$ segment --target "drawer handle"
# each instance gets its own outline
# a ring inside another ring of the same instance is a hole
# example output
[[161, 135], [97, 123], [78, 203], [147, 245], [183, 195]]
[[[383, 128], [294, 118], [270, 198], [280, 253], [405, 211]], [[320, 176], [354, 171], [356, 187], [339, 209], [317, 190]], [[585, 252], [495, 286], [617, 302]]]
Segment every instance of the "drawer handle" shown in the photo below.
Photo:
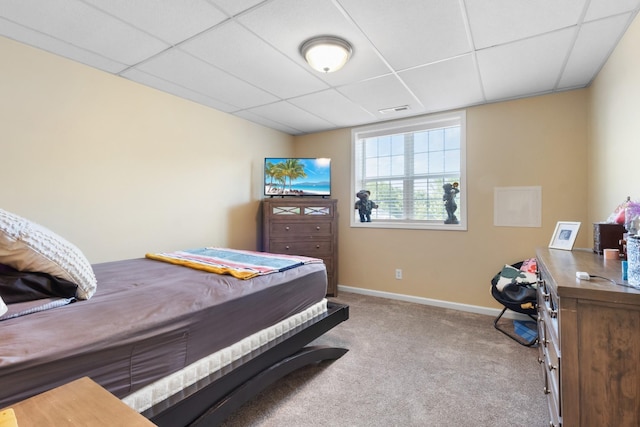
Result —
[[544, 280], [538, 280], [537, 283], [538, 288], [545, 301], [548, 301], [550, 293], [549, 295], [549, 292], [547, 290], [546, 284]]
[[[544, 321], [540, 316], [538, 320], [539, 324], [539, 329], [540, 331], [544, 331], [545, 330]], [[546, 347], [548, 345], [549, 341], [546, 337], [546, 333], [544, 333], [545, 337], [541, 340], [539, 340], [539, 344], [540, 343]], [[539, 358], [539, 362], [542, 363], [542, 362]], [[538, 334], [541, 335], [543, 334]]]
[[288, 250], [290, 249], [290, 246], [286, 245], [288, 246], [285, 246], [285, 249]]
[[289, 231], [290, 229], [289, 225], [288, 227], [287, 225], [285, 228], [286, 231]]
[[320, 249], [320, 245], [318, 243], [316, 246], [316, 249]]
[[316, 226], [316, 230], [320, 231], [319, 230], [321, 229], [320, 226]]

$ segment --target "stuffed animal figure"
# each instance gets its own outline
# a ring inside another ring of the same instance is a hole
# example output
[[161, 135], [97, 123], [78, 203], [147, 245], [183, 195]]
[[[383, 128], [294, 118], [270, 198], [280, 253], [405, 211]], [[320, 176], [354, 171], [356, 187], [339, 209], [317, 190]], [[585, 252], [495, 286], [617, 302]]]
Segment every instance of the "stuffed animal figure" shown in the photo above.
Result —
[[443, 198], [444, 203], [447, 214], [447, 218], [444, 223], [447, 224], [458, 224], [459, 222], [457, 218], [454, 213], [457, 209], [457, 205], [455, 200], [456, 194], [460, 193], [459, 192], [459, 185], [456, 181], [453, 184], [449, 183], [445, 183], [443, 186], [444, 193]]
[[369, 199], [370, 191], [366, 190], [361, 190], [355, 195], [359, 200], [355, 204], [355, 209], [359, 211], [360, 222], [371, 222], [371, 217], [372, 209], [377, 209], [378, 205], [374, 202]]

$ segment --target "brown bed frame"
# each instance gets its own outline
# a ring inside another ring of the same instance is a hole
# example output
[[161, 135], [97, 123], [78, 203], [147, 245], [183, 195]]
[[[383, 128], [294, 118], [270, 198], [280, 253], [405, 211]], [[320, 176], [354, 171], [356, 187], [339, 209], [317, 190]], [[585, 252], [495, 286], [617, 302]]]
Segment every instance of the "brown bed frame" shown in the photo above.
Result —
[[179, 426], [215, 426], [220, 424], [234, 411], [280, 378], [308, 364], [337, 359], [346, 353], [348, 349], [324, 346], [307, 346], [311, 342], [350, 317], [348, 305], [329, 302], [327, 312], [305, 323], [230, 365], [187, 388], [141, 413], [158, 426], [174, 427]]

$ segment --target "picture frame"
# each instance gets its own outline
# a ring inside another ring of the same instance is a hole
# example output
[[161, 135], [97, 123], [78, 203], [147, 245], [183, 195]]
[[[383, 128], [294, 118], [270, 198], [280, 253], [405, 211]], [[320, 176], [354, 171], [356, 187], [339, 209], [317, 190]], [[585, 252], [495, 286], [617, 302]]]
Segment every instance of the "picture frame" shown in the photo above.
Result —
[[567, 250], [572, 250], [581, 224], [581, 222], [559, 221], [558, 220], [548, 248]]

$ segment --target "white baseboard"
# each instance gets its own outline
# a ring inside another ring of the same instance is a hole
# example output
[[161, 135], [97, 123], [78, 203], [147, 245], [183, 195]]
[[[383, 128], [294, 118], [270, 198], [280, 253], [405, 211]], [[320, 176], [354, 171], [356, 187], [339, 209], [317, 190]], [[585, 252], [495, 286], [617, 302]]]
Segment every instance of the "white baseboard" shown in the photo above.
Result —
[[[342, 285], [338, 285], [338, 290], [341, 291], [377, 297], [398, 300], [415, 303], [468, 312], [490, 316], [495, 318], [500, 314], [501, 309], [492, 308], [452, 302], [427, 298], [367, 289], [353, 287]], [[509, 310], [507, 310], [502, 318], [521, 320], [532, 320], [526, 315]]]

